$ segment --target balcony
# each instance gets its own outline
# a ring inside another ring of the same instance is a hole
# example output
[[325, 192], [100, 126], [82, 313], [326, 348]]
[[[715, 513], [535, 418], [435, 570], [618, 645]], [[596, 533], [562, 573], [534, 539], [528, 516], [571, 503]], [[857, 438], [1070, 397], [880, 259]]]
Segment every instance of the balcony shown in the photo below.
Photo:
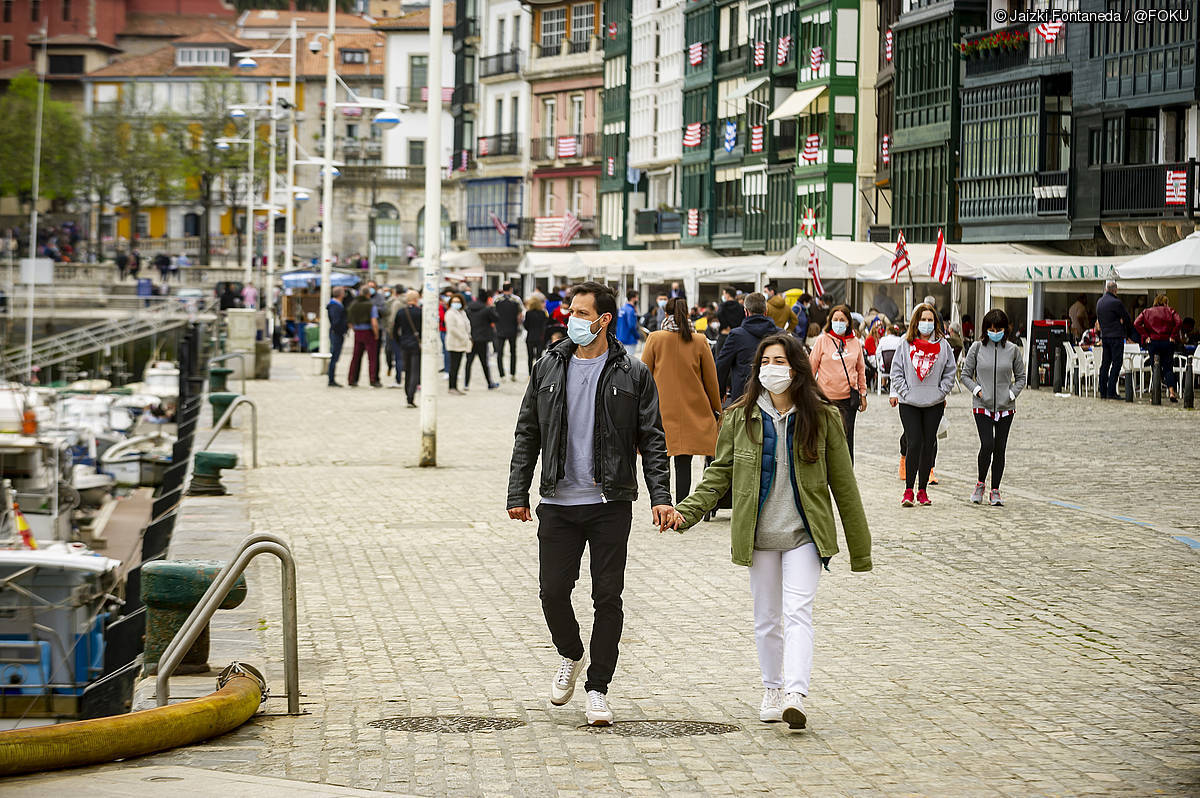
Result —
[[1117, 166], [1103, 166], [1100, 170], [1101, 217], [1195, 217], [1197, 184], [1199, 176], [1196, 161], [1178, 163]]
[[470, 171], [474, 171], [478, 166], [473, 153], [469, 150], [457, 150], [452, 155], [447, 175], [449, 178], [453, 178], [457, 175]]
[[682, 157], [684, 161], [694, 162], [699, 159], [708, 160], [711, 156], [710, 136], [711, 132], [709, 123], [700, 123], [698, 140], [689, 138], [689, 125], [685, 125], [680, 132], [682, 147]]
[[602, 91], [602, 109], [605, 117], [619, 117], [624, 118], [628, 102], [628, 86], [623, 84], [619, 86], [607, 87]]
[[401, 166], [389, 167], [354, 165], [346, 165], [339, 168], [341, 173], [337, 180], [338, 185], [392, 186], [407, 185], [423, 185], [425, 178], [425, 166]]
[[1036, 201], [1036, 211], [1038, 216], [1069, 216], [1070, 187], [1069, 170], [1039, 172], [1036, 176], [1036, 184], [1033, 190], [1034, 197]]
[[478, 38], [479, 34], [479, 28], [477, 19], [473, 16], [458, 21], [453, 29], [453, 38], [456, 43], [467, 39]]
[[520, 155], [520, 138], [518, 134], [508, 133], [481, 137], [477, 138], [476, 155], [479, 159], [487, 158], [515, 157]]
[[551, 162], [556, 160], [565, 161], [571, 161], [583, 159], [590, 159], [598, 157], [600, 146], [600, 135], [592, 133], [567, 136], [534, 138], [531, 142], [531, 157], [532, 161]]
[[484, 57], [479, 60], [478, 70], [480, 79], [484, 80], [505, 75], [515, 75], [520, 71], [522, 53], [519, 49]]
[[[396, 87], [396, 101], [411, 108], [424, 107], [428, 104], [429, 90], [427, 86]], [[450, 87], [442, 87], [442, 105], [450, 105], [453, 101], [454, 89]]]
[[472, 105], [476, 104], [476, 88], [474, 83], [457, 86], [453, 91], [451, 98], [452, 113], [458, 114], [464, 105]]
[[682, 232], [682, 215], [677, 211], [649, 210], [636, 210], [634, 226], [635, 237], [642, 241], [655, 241], [678, 240]]
[[543, 42], [532, 46], [531, 57], [523, 68], [523, 75], [526, 80], [535, 80], [593, 71], [599, 73], [603, 67], [604, 48], [600, 37], [589, 36], [585, 39], [565, 39], [555, 42]]
[[[550, 217], [523, 217], [518, 220], [518, 226], [514, 244], [525, 244], [535, 247], [560, 248], [559, 233], [563, 217], [552, 216]], [[595, 217], [578, 217], [581, 227], [580, 232], [572, 238], [568, 246], [595, 246], [597, 242], [597, 230]]]
[[959, 49], [966, 61], [966, 77], [970, 78], [1027, 65], [1030, 57], [1029, 46], [1031, 28], [1027, 25], [1021, 24], [985, 31], [965, 38]]

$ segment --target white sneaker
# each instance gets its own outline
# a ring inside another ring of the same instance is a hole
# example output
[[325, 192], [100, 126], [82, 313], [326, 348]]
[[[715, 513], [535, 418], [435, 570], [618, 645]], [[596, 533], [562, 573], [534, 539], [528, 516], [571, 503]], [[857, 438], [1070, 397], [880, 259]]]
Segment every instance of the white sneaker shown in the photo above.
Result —
[[587, 696], [586, 718], [588, 726], [610, 726], [613, 722], [613, 714], [607, 704], [606, 695], [597, 691], [588, 691]]
[[766, 688], [764, 694], [760, 708], [760, 721], [768, 723], [780, 722], [782, 720], [783, 702], [783, 691], [779, 688]]
[[971, 496], [971, 502], [977, 504], [981, 504], [983, 500], [985, 492], [985, 482], [979, 481], [976, 485]]
[[574, 692], [576, 680], [583, 669], [585, 658], [575, 661], [568, 658], [563, 658], [559, 668], [552, 682], [550, 702], [556, 706], [561, 706], [569, 702]]
[[790, 729], [803, 729], [806, 725], [806, 716], [803, 710], [803, 696], [797, 692], [786, 693], [783, 701], [782, 720], [787, 723]]

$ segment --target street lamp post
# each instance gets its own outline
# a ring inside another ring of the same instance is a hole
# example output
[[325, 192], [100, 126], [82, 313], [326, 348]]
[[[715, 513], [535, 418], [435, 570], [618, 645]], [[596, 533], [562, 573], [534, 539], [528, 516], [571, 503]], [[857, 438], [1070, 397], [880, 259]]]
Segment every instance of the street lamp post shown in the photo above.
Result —
[[331, 300], [332, 230], [333, 170], [330, 165], [333, 161], [334, 107], [336, 102], [335, 45], [335, 0], [329, 0], [326, 37], [328, 46], [325, 87], [323, 158], [326, 164], [322, 173], [322, 189], [320, 263], [321, 273], [319, 319], [319, 356], [323, 359], [330, 356], [329, 331], [329, 320], [325, 309]]
[[249, 114], [248, 119], [248, 173], [246, 206], [247, 256], [244, 271], [244, 283], [248, 284], [252, 281], [255, 256], [254, 186], [255, 179], [254, 168], [256, 143], [257, 139], [256, 120], [256, 114]]
[[[30, 264], [27, 303], [26, 348], [28, 359], [26, 382], [32, 384], [33, 366], [32, 348], [33, 330], [34, 298], [36, 279], [37, 240], [38, 224], [38, 204], [40, 189], [40, 162], [42, 143], [42, 126], [45, 84], [45, 76], [48, 66], [47, 57], [48, 20], [44, 18], [41, 34], [42, 54], [38, 70], [34, 153], [30, 226], [29, 259]], [[131, 218], [131, 225], [135, 223]]]
[[437, 395], [437, 365], [441, 360], [439, 329], [438, 299], [441, 253], [441, 149], [443, 0], [429, 0], [429, 43], [427, 123], [429, 140], [435, 149], [434, 159], [428, 160], [425, 172], [425, 211], [423, 288], [421, 381], [424, 389], [421, 393], [421, 435], [420, 466], [436, 467]]

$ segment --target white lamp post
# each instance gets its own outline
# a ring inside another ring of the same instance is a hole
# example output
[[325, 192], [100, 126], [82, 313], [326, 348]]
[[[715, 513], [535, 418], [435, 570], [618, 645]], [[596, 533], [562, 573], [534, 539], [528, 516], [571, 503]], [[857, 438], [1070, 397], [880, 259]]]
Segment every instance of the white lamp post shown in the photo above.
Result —
[[443, 0], [429, 0], [429, 56], [427, 81], [429, 86], [427, 109], [428, 140], [435, 147], [433, 161], [427, 160], [425, 175], [425, 227], [423, 284], [421, 381], [425, 388], [421, 393], [421, 450], [419, 463], [423, 467], [436, 467], [436, 409], [437, 363], [441, 362], [438, 307], [441, 253], [441, 178], [440, 157], [441, 149]]

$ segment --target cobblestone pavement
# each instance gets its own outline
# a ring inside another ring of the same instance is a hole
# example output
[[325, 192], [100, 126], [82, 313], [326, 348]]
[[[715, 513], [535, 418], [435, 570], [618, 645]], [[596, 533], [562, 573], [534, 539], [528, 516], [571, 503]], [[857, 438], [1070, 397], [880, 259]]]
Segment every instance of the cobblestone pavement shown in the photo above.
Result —
[[[901, 509], [895, 467], [899, 421], [881, 396], [859, 420], [857, 469], [875, 541], [875, 572], [851, 575], [844, 555], [835, 559], [816, 600], [817, 648], [807, 731], [793, 734], [756, 720], [760, 696], [746, 572], [728, 560], [728, 513], [681, 536], [656, 534], [644, 496], [636, 508], [626, 588], [626, 630], [611, 701], [619, 720], [684, 719], [737, 725], [733, 733], [663, 739], [585, 732], [579, 696], [568, 708], [552, 709], [545, 696], [556, 660], [537, 602], [535, 526], [508, 521], [503, 504], [512, 427], [524, 382], [453, 398], [442, 392], [438, 470], [416, 468], [420, 419], [396, 390], [327, 389], [303, 356], [277, 356], [273, 379], [250, 387], [260, 409], [262, 467], [245, 475], [244, 500], [252, 526], [291, 538], [300, 564], [300, 649], [306, 716], [262, 718], [208, 745], [147, 758], [134, 764], [191, 766], [419, 795], [742, 794], [996, 796], [1200, 793], [1197, 617], [1200, 521], [1200, 415], [1177, 409], [1053, 397], [1047, 390], [1022, 397], [1010, 445], [1005, 508], [970, 505], [976, 439], [965, 394], [951, 396], [951, 435], [941, 446], [932, 508]], [[385, 717], [470, 714], [519, 719], [521, 728], [472, 734], [387, 731], [367, 725]], [[261, 647], [277, 656], [278, 581], [272, 564], [260, 570], [247, 604], [267, 620]], [[575, 596], [581, 620], [589, 617], [586, 568]]]

